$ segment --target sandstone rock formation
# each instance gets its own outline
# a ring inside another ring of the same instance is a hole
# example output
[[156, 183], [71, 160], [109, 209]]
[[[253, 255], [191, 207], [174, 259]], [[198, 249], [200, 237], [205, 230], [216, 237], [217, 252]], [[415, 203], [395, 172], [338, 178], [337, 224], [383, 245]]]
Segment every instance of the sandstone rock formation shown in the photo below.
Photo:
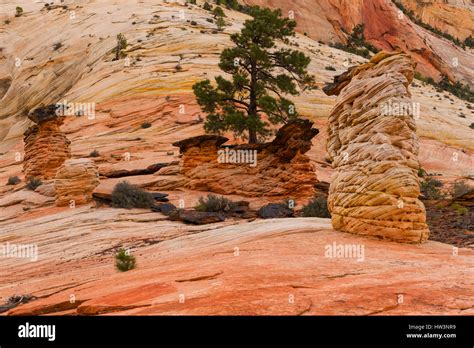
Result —
[[[352, 68], [347, 72], [335, 78], [334, 83], [324, 88], [327, 94], [338, 94], [338, 99], [329, 118], [327, 150], [334, 169], [333, 179], [330, 186], [328, 202], [334, 228], [342, 231], [385, 238], [403, 242], [424, 242], [428, 237], [429, 231], [427, 225], [424, 205], [417, 199], [420, 193], [417, 173], [419, 166], [418, 157], [418, 142], [415, 132], [416, 128], [408, 86], [413, 79], [414, 63], [408, 56], [400, 52], [389, 53], [380, 52], [369, 62], [361, 66]], [[404, 114], [396, 107], [406, 107]]]
[[84, 204], [90, 202], [92, 199], [92, 195], [95, 187], [99, 185], [99, 176], [97, 167], [92, 160], [81, 158], [79, 159], [72, 159], [68, 160], [58, 169], [55, 181], [56, 201], [56, 206], [68, 206], [72, 201], [76, 205]]
[[311, 147], [311, 140], [319, 131], [312, 127], [313, 123], [307, 120], [296, 120], [285, 125], [278, 131], [274, 140], [270, 143], [253, 145], [221, 146], [229, 140], [223, 136], [207, 135], [194, 137], [176, 142], [172, 145], [179, 147], [181, 155], [180, 174], [185, 178], [183, 186], [190, 189], [213, 192], [223, 194], [236, 194], [248, 197], [273, 196], [298, 197], [310, 197], [314, 195], [317, 179], [314, 168], [309, 159], [305, 154]]
[[63, 117], [57, 116], [55, 112], [56, 108], [54, 104], [49, 106], [38, 108], [28, 115], [28, 118], [36, 124], [28, 128], [24, 134], [24, 169], [25, 177], [35, 177], [43, 179], [54, 179], [57, 169], [63, 164], [65, 160], [71, 157], [70, 142], [60, 128], [63, 123]]

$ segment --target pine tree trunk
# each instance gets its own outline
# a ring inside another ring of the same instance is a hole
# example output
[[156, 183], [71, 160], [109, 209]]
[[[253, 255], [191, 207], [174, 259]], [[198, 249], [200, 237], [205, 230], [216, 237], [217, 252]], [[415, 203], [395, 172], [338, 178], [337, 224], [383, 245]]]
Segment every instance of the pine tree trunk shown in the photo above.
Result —
[[[250, 87], [250, 96], [248, 118], [258, 118], [257, 109], [257, 102], [256, 89], [257, 71], [254, 63], [252, 66], [251, 78]], [[257, 132], [255, 127], [249, 127], [248, 131], [249, 133], [249, 144], [256, 144], [258, 141], [257, 136]]]
[[254, 129], [249, 129], [249, 144], [256, 144], [257, 142], [257, 137], [256, 130]]

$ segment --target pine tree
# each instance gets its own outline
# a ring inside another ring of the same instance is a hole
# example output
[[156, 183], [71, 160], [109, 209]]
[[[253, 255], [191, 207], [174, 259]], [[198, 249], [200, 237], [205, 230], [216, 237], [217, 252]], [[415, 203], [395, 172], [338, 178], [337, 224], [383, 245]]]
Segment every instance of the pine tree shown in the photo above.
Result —
[[[289, 43], [289, 37], [294, 36], [295, 21], [282, 17], [281, 10], [272, 10], [256, 6], [249, 8], [249, 14], [254, 18], [245, 22], [241, 32], [230, 36], [235, 47], [225, 49], [221, 54], [219, 66], [221, 70], [230, 75], [232, 79], [228, 80], [221, 76], [215, 78], [216, 86], [212, 85], [209, 79], [196, 83], [193, 87], [197, 100], [203, 111], [208, 114], [204, 127], [206, 132], [216, 134], [231, 131], [237, 136], [247, 140], [251, 143], [257, 143], [272, 134], [268, 128], [269, 124], [281, 124], [298, 117], [294, 103], [284, 97], [285, 94], [298, 95], [302, 90], [311, 89], [314, 82], [313, 77], [306, 72], [311, 59], [303, 53], [287, 48], [277, 47], [276, 42]], [[268, 121], [262, 120], [262, 115], [266, 115]]]

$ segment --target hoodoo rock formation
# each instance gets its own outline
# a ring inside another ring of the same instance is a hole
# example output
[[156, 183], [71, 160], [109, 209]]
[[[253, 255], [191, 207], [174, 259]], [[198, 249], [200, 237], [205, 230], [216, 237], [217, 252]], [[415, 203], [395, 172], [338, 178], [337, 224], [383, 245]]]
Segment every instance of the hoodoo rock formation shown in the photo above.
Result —
[[92, 160], [81, 158], [79, 159], [72, 159], [68, 160], [58, 169], [55, 181], [56, 203], [57, 206], [63, 206], [70, 205], [72, 201], [76, 205], [84, 204], [92, 201], [93, 190], [99, 185], [99, 178], [98, 169]]
[[314, 185], [318, 182], [313, 165], [305, 154], [311, 147], [311, 140], [319, 131], [312, 127], [313, 123], [307, 120], [296, 120], [288, 123], [279, 129], [274, 140], [270, 143], [250, 145], [227, 146], [222, 145], [229, 140], [223, 136], [207, 135], [194, 137], [176, 142], [172, 145], [179, 147], [181, 155], [180, 174], [184, 177], [183, 186], [190, 189], [206, 191], [222, 194], [236, 194], [249, 197], [272, 196], [297, 197], [312, 197], [315, 192]]
[[400, 52], [380, 52], [367, 63], [360, 66], [351, 68], [345, 73], [334, 78], [334, 83], [326, 86], [324, 90], [328, 95], [339, 95], [329, 118], [327, 150], [334, 169], [334, 173], [329, 192], [328, 205], [332, 215], [332, 223], [334, 228], [342, 231], [385, 238], [402, 242], [425, 242], [429, 236], [424, 205], [418, 198], [420, 191], [417, 173], [419, 168], [418, 156], [418, 142], [415, 132], [416, 128], [413, 107], [408, 89], [413, 77], [415, 64], [408, 56]]
[[57, 169], [63, 164], [65, 160], [71, 157], [70, 142], [60, 128], [63, 123], [63, 117], [56, 115], [56, 109], [55, 105], [48, 105], [50, 106], [38, 108], [28, 115], [28, 118], [36, 124], [28, 128], [24, 134], [24, 169], [25, 177], [35, 177], [48, 180], [53, 179], [56, 175]]

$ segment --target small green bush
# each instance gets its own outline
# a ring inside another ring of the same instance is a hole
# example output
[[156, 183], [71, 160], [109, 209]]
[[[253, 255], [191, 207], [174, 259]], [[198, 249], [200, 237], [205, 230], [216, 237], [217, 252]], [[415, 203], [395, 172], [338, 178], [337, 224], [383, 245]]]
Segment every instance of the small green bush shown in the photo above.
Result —
[[95, 150], [91, 151], [93, 152], [90, 152], [89, 156], [92, 157], [99, 157], [100, 155], [99, 151]]
[[455, 203], [451, 205], [451, 208], [456, 211], [457, 214], [462, 215], [466, 214], [468, 213], [468, 209], [465, 207], [464, 207], [457, 203]]
[[42, 185], [42, 181], [41, 180], [37, 178], [32, 176], [33, 177], [29, 177], [27, 183], [26, 187], [30, 190], [34, 191], [37, 188], [41, 185]]
[[118, 270], [122, 272], [124, 272], [135, 268], [136, 264], [136, 258], [124, 249], [122, 247], [115, 255], [116, 264], [115, 265]]
[[443, 186], [442, 182], [436, 179], [428, 178], [422, 182], [420, 188], [421, 192], [427, 199], [431, 200], [435, 200], [442, 199], [444, 196], [442, 192], [441, 192], [439, 188]]
[[20, 178], [17, 176], [11, 176], [13, 177], [9, 177], [8, 180], [7, 185], [15, 185], [19, 183], [20, 182], [21, 182]]
[[128, 209], [137, 208], [149, 208], [154, 204], [154, 200], [152, 195], [146, 191], [131, 184], [125, 181], [119, 183], [115, 186], [111, 196], [112, 200], [112, 206], [116, 208], [124, 208]]
[[190, 22], [190, 24], [194, 26], [197, 25], [197, 22], [193, 20], [193, 21]]
[[326, 65], [325, 70], [332, 71], [336, 71], [336, 69], [332, 66], [327, 66]]
[[428, 174], [427, 173], [421, 166], [418, 170], [418, 177], [424, 177]]
[[228, 199], [222, 196], [212, 195], [214, 194], [208, 194], [207, 198], [201, 197], [199, 199], [199, 203], [195, 207], [196, 211], [211, 212], [226, 212], [230, 211], [236, 207], [235, 203]]
[[203, 6], [203, 9], [209, 11], [213, 10], [212, 9], [212, 5], [211, 5], [206, 1]]
[[330, 218], [331, 216], [327, 206], [327, 199], [325, 195], [321, 194], [316, 196], [307, 204], [307, 205], [303, 207], [302, 212], [303, 217], [313, 217]]
[[150, 122], [144, 122], [141, 124], [141, 128], [146, 129], [146, 128], [150, 128], [152, 126]]

